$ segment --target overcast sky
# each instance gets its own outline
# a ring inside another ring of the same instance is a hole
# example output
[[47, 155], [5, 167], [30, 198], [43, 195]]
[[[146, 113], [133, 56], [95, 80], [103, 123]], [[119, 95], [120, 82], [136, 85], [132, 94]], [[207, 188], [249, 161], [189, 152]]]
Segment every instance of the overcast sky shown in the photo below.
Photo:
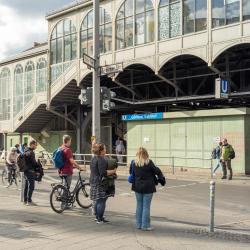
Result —
[[74, 0], [8, 0], [0, 0], [0, 61], [8, 56], [9, 56], [26, 49], [32, 47], [33, 42], [43, 42], [47, 40], [47, 23], [45, 19], [45, 15], [49, 12], [56, 9], [60, 8], [69, 3], [74, 2]]

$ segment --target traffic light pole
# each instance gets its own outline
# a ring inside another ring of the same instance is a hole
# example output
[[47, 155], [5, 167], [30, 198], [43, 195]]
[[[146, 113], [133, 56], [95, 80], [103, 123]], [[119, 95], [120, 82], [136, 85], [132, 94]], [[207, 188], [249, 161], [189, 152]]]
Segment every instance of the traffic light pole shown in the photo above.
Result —
[[96, 142], [100, 142], [101, 138], [101, 132], [100, 111], [100, 80], [99, 67], [100, 63], [99, 58], [100, 60], [99, 41], [99, 0], [94, 0], [93, 3], [94, 23], [94, 29], [93, 40], [94, 44], [93, 53], [93, 57], [95, 60], [95, 67], [93, 70], [93, 95], [92, 102], [93, 100], [92, 109], [93, 114], [92, 117], [92, 136], [96, 138]]

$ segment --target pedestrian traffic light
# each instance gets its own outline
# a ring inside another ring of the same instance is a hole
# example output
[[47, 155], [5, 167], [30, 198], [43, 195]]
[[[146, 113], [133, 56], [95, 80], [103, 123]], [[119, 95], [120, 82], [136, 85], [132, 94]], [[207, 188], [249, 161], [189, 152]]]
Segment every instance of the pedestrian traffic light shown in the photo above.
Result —
[[80, 99], [81, 105], [86, 105], [88, 105], [86, 106], [92, 105], [92, 88], [89, 88], [85, 89], [81, 89], [81, 93], [78, 97], [79, 101]]

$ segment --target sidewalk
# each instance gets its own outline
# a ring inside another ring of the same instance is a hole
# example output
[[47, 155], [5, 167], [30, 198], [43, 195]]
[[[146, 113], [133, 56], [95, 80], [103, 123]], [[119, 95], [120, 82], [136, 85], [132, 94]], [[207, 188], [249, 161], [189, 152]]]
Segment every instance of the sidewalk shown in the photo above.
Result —
[[35, 193], [36, 202], [40, 205], [37, 207], [27, 207], [18, 202], [19, 199], [17, 190], [0, 188], [0, 249], [7, 250], [42, 249], [83, 250], [88, 249], [99, 250], [112, 250], [116, 249], [123, 250], [166, 250], [188, 249], [193, 250], [230, 249], [234, 250], [241, 249], [248, 249], [250, 242], [250, 232], [238, 234], [232, 231], [217, 230], [215, 234], [208, 234], [206, 226], [198, 226], [195, 224], [172, 220], [167, 218], [159, 217], [152, 217], [152, 223], [156, 230], [152, 232], [144, 232], [134, 229], [134, 214], [129, 212], [123, 205], [130, 207], [131, 201], [129, 197], [123, 197], [119, 196], [111, 201], [113, 207], [117, 203], [124, 210], [120, 212], [111, 211], [109, 207], [107, 209], [107, 217], [112, 220], [110, 225], [98, 225], [94, 222], [89, 210], [83, 210], [78, 208], [68, 211], [61, 215], [55, 214], [49, 206], [47, 194], [43, 196], [39, 196]]

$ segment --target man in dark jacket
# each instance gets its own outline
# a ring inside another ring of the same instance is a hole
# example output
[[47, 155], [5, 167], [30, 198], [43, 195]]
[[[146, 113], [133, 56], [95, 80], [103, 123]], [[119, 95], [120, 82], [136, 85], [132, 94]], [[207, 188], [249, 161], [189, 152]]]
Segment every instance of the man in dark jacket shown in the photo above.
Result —
[[35, 158], [35, 154], [34, 151], [37, 147], [37, 143], [35, 140], [31, 140], [29, 144], [29, 147], [26, 148], [24, 153], [25, 169], [24, 173], [25, 179], [24, 198], [24, 204], [28, 206], [36, 206], [36, 205], [32, 200], [32, 196], [35, 186], [35, 171], [38, 165], [38, 164]]

